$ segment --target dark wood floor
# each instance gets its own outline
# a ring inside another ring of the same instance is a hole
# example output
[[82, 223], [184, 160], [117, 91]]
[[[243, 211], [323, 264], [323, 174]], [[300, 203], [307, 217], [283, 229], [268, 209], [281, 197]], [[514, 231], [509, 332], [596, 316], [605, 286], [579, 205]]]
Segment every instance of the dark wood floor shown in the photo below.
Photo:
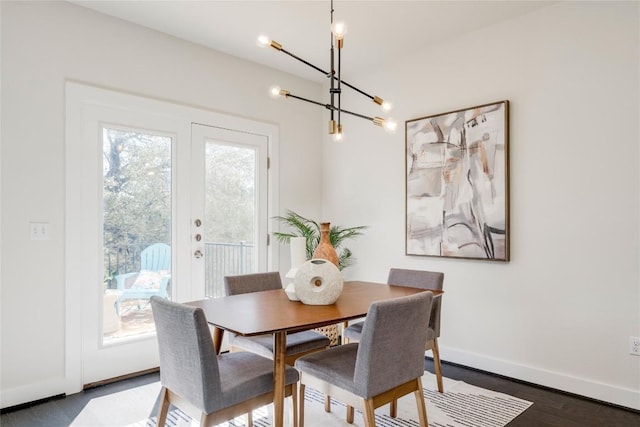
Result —
[[[444, 363], [443, 368], [443, 376], [456, 380], [460, 380], [473, 385], [509, 394], [533, 402], [532, 406], [510, 423], [510, 427], [640, 427], [640, 412], [630, 410], [516, 381], [455, 365]], [[53, 400], [15, 410], [4, 410], [0, 416], [0, 425], [4, 427], [49, 427], [68, 426], [82, 407], [96, 397], [159, 381], [159, 373], [153, 373], [139, 377], [94, 388], [65, 398]], [[425, 366], [428, 371], [433, 372], [433, 364], [431, 359], [426, 359]], [[157, 413], [155, 407], [149, 415]]]
[[[463, 381], [469, 384], [505, 393], [535, 403], [510, 423], [508, 427], [640, 427], [640, 412], [629, 410], [576, 396], [517, 381], [487, 373], [466, 368], [456, 365], [444, 363], [442, 367], [444, 377]], [[433, 364], [430, 358], [426, 360], [426, 369], [433, 373]]]

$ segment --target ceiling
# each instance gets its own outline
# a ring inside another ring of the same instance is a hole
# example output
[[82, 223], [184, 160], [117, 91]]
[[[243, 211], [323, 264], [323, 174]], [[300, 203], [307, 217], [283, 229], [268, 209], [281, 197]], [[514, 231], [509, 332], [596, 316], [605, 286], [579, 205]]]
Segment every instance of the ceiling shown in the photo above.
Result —
[[[284, 1], [188, 1], [184, 0], [162, 1], [119, 1], [115, 0], [101, 1], [71, 0], [72, 3], [232, 55], [291, 73], [307, 79], [323, 82], [323, 74], [271, 49], [261, 49], [256, 46], [257, 35], [265, 34], [277, 41], [287, 50], [325, 70], [329, 70], [330, 28], [330, 0]], [[374, 1], [370, 0], [348, 1], [334, 0], [334, 21], [345, 21], [348, 29], [342, 54], [342, 74], [347, 80], [349, 73], [358, 73], [408, 55], [425, 47], [550, 5], [557, 1]]]

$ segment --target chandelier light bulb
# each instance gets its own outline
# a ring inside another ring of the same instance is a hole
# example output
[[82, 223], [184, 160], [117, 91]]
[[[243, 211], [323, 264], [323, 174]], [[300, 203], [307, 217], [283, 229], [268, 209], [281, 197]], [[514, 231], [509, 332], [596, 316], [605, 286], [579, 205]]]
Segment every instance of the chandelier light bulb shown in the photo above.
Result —
[[397, 122], [394, 118], [389, 118], [384, 120], [383, 127], [388, 133], [393, 133], [396, 131], [397, 127]]
[[281, 95], [281, 89], [279, 86], [275, 85], [274, 85], [269, 88], [269, 93], [270, 97], [274, 99], [278, 99]]
[[264, 35], [259, 35], [256, 41], [256, 45], [262, 48], [264, 48], [269, 47], [271, 43], [271, 39], [268, 36]]
[[339, 143], [343, 141], [344, 136], [342, 132], [337, 132], [332, 135], [334, 141]]
[[347, 32], [347, 27], [345, 23], [343, 22], [337, 22], [332, 25], [332, 31], [334, 35], [337, 40], [342, 40], [346, 34]]
[[393, 106], [392, 102], [384, 101], [381, 106], [381, 109], [386, 112], [392, 110]]

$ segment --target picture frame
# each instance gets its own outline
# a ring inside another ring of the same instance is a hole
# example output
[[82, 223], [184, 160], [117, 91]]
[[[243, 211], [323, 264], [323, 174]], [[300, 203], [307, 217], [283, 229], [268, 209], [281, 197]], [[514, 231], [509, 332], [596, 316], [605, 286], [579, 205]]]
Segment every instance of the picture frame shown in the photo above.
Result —
[[501, 261], [510, 261], [509, 198], [509, 100], [505, 100], [405, 121], [406, 185], [406, 255], [411, 255]]

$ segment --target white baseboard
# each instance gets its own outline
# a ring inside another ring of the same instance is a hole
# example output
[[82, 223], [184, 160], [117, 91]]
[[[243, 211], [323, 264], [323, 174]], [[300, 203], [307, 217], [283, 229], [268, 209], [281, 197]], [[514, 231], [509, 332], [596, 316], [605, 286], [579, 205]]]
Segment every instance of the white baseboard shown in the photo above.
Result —
[[[446, 361], [551, 388], [587, 397], [633, 409], [640, 410], [640, 391], [614, 386], [564, 374], [532, 367], [444, 346], [440, 346], [440, 353], [442, 361]], [[55, 378], [10, 389], [4, 389], [0, 391], [0, 407], [5, 408], [54, 396], [65, 393], [67, 384], [64, 378]]]
[[625, 407], [640, 411], [640, 391], [611, 385], [547, 370], [524, 365], [444, 346], [440, 346], [440, 356], [442, 361], [447, 361], [496, 374], [563, 391]]
[[55, 378], [8, 389], [4, 389], [0, 391], [0, 404], [2, 409], [55, 396], [65, 393], [66, 382], [64, 378]]

